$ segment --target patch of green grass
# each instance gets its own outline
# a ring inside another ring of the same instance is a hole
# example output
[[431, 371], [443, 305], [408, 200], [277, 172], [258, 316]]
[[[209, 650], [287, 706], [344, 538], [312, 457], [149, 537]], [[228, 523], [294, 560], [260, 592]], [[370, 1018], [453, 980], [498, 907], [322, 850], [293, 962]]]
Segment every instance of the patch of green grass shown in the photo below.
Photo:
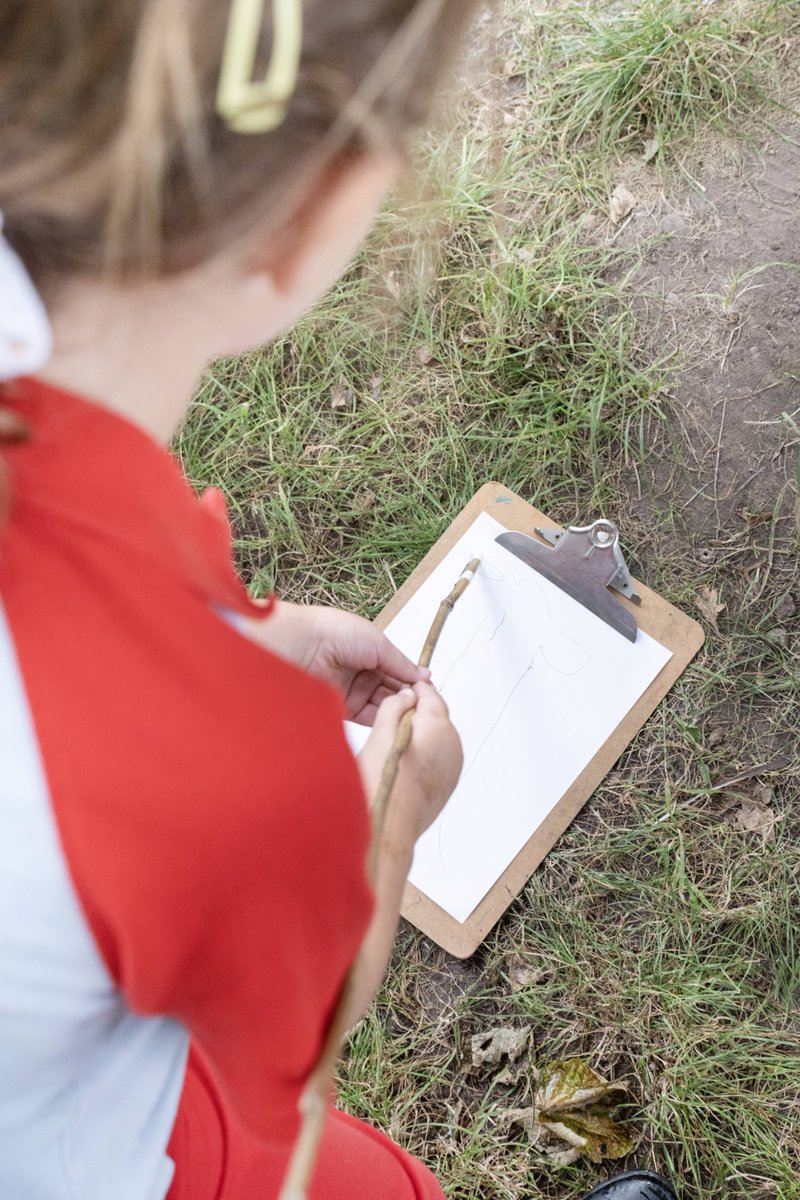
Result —
[[557, 12], [551, 19], [555, 28], [548, 48], [555, 61], [533, 70], [534, 89], [539, 98], [543, 125], [563, 152], [588, 140], [599, 151], [631, 149], [640, 153], [645, 139], [655, 139], [660, 151], [677, 140], [686, 139], [710, 124], [725, 128], [751, 106], [776, 90], [776, 65], [790, 19], [786, 4], [707, 3], [702, 0], [646, 0], [626, 9], [612, 3], [584, 5]]
[[[535, 1069], [560, 1056], [583, 1055], [605, 1076], [626, 1082], [632, 1095], [632, 1121], [642, 1138], [625, 1165], [653, 1165], [669, 1173], [686, 1195], [713, 1197], [775, 1196], [787, 1200], [800, 1196], [792, 1155], [800, 1139], [800, 1016], [795, 999], [798, 966], [796, 836], [790, 779], [775, 788], [780, 817], [774, 842], [728, 827], [723, 796], [707, 795], [693, 760], [694, 743], [678, 745], [673, 735], [675, 717], [694, 702], [691, 680], [666, 714], [640, 738], [471, 962], [460, 965], [404, 929], [393, 972], [372, 1012], [355, 1032], [342, 1074], [342, 1098], [436, 1163], [451, 1200], [497, 1200], [532, 1195], [578, 1200], [597, 1178], [596, 1169], [584, 1164], [555, 1172], [543, 1154], [505, 1120], [504, 1113], [531, 1104]], [[470, 1037], [500, 1024], [528, 1028], [532, 1034], [530, 1059], [518, 1073], [470, 1066]], [[675, 756], [686, 763], [683, 783], [677, 786]], [[520, 963], [529, 970], [522, 987], [516, 981]]]
[[[266, 353], [218, 370], [204, 382], [180, 439], [180, 451], [196, 483], [221, 485], [231, 499], [241, 564], [257, 591], [277, 586], [285, 597], [335, 601], [374, 614], [471, 495], [486, 479], [497, 479], [568, 520], [612, 503], [611, 482], [644, 409], [653, 409], [657, 380], [636, 366], [628, 349], [629, 319], [606, 277], [607, 255], [565, 242], [540, 249], [510, 238], [500, 248], [477, 233], [472, 207], [446, 237], [424, 299], [388, 297], [365, 256], [329, 300]], [[353, 318], [371, 309], [369, 321]]]

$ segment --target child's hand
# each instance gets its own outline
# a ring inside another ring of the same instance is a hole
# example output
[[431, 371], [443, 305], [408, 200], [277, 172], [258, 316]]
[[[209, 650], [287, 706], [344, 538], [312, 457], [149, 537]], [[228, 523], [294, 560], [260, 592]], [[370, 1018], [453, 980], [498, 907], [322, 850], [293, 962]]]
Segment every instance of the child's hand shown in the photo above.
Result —
[[377, 792], [384, 764], [402, 716], [410, 708], [414, 707], [411, 740], [402, 757], [384, 826], [384, 843], [395, 854], [410, 856], [415, 842], [441, 811], [456, 785], [463, 763], [463, 757], [459, 736], [449, 719], [446, 703], [430, 683], [422, 682], [383, 701], [368, 739], [358, 759], [367, 797], [371, 800]]
[[418, 667], [369, 622], [358, 616], [331, 608], [316, 606], [303, 606], [277, 601], [272, 614], [263, 621], [247, 620], [246, 625], [247, 634], [264, 647], [332, 683], [345, 696], [345, 716], [363, 725], [372, 725], [381, 702], [402, 687], [429, 678], [429, 671]]

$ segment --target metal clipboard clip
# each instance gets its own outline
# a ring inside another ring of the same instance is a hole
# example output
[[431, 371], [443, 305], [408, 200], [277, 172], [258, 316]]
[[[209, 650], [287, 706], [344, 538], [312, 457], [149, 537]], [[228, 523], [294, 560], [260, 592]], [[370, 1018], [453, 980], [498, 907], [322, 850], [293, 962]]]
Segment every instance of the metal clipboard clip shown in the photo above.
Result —
[[536, 528], [536, 533], [547, 542], [549, 547], [524, 533], [506, 532], [497, 536], [495, 541], [568, 594], [632, 642], [636, 641], [638, 629], [634, 615], [609, 592], [611, 588], [637, 605], [642, 601], [635, 591], [620, 548], [618, 528], [611, 520], [601, 518], [586, 526], [550, 529]]

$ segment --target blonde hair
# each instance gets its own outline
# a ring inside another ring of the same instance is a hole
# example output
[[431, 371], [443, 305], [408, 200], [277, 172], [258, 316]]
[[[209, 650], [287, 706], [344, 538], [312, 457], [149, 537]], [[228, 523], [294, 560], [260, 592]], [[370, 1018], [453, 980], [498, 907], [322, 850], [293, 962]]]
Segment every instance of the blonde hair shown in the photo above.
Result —
[[[468, 0], [304, 0], [303, 45], [297, 85], [280, 127], [260, 136], [233, 133], [215, 112], [215, 98], [229, 5], [219, 0], [5, 0], [0, 10], [0, 205], [8, 238], [40, 284], [65, 273], [106, 271], [119, 278], [179, 270], [197, 263], [266, 220], [279, 223], [294, 195], [337, 154], [364, 149], [380, 138], [395, 144], [424, 117], [434, 84], [474, 5]], [[269, 57], [271, 5], [266, 2], [261, 51]]]

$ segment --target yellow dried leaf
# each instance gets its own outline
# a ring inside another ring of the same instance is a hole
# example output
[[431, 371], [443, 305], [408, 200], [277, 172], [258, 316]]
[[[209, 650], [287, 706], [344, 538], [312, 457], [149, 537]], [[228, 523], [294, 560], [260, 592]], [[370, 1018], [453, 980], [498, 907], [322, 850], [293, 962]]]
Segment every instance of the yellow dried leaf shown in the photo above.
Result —
[[715, 630], [719, 631], [717, 618], [727, 605], [719, 600], [717, 589], [703, 585], [696, 594], [695, 602], [702, 615], [712, 625]]
[[610, 218], [613, 224], [618, 225], [632, 212], [638, 202], [638, 198], [623, 184], [618, 184], [613, 191], [610, 203]]
[[607, 1112], [598, 1110], [565, 1112], [558, 1120], [550, 1120], [543, 1114], [538, 1114], [538, 1120], [547, 1126], [551, 1132], [565, 1141], [580, 1154], [598, 1164], [605, 1159], [615, 1159], [623, 1157], [633, 1149], [636, 1140], [623, 1125], [613, 1119]]
[[600, 1101], [606, 1096], [612, 1086], [595, 1072], [581, 1059], [574, 1058], [565, 1060], [558, 1060], [549, 1064], [542, 1073], [536, 1099], [537, 1106], [543, 1111], [551, 1114]]
[[635, 1139], [630, 1130], [614, 1118], [613, 1111], [627, 1097], [624, 1086], [604, 1080], [582, 1060], [575, 1058], [551, 1062], [540, 1074], [534, 1105], [534, 1127], [544, 1133], [543, 1143], [546, 1150], [554, 1137], [567, 1144], [575, 1154], [587, 1157], [594, 1162], [622, 1157], [632, 1149]]

